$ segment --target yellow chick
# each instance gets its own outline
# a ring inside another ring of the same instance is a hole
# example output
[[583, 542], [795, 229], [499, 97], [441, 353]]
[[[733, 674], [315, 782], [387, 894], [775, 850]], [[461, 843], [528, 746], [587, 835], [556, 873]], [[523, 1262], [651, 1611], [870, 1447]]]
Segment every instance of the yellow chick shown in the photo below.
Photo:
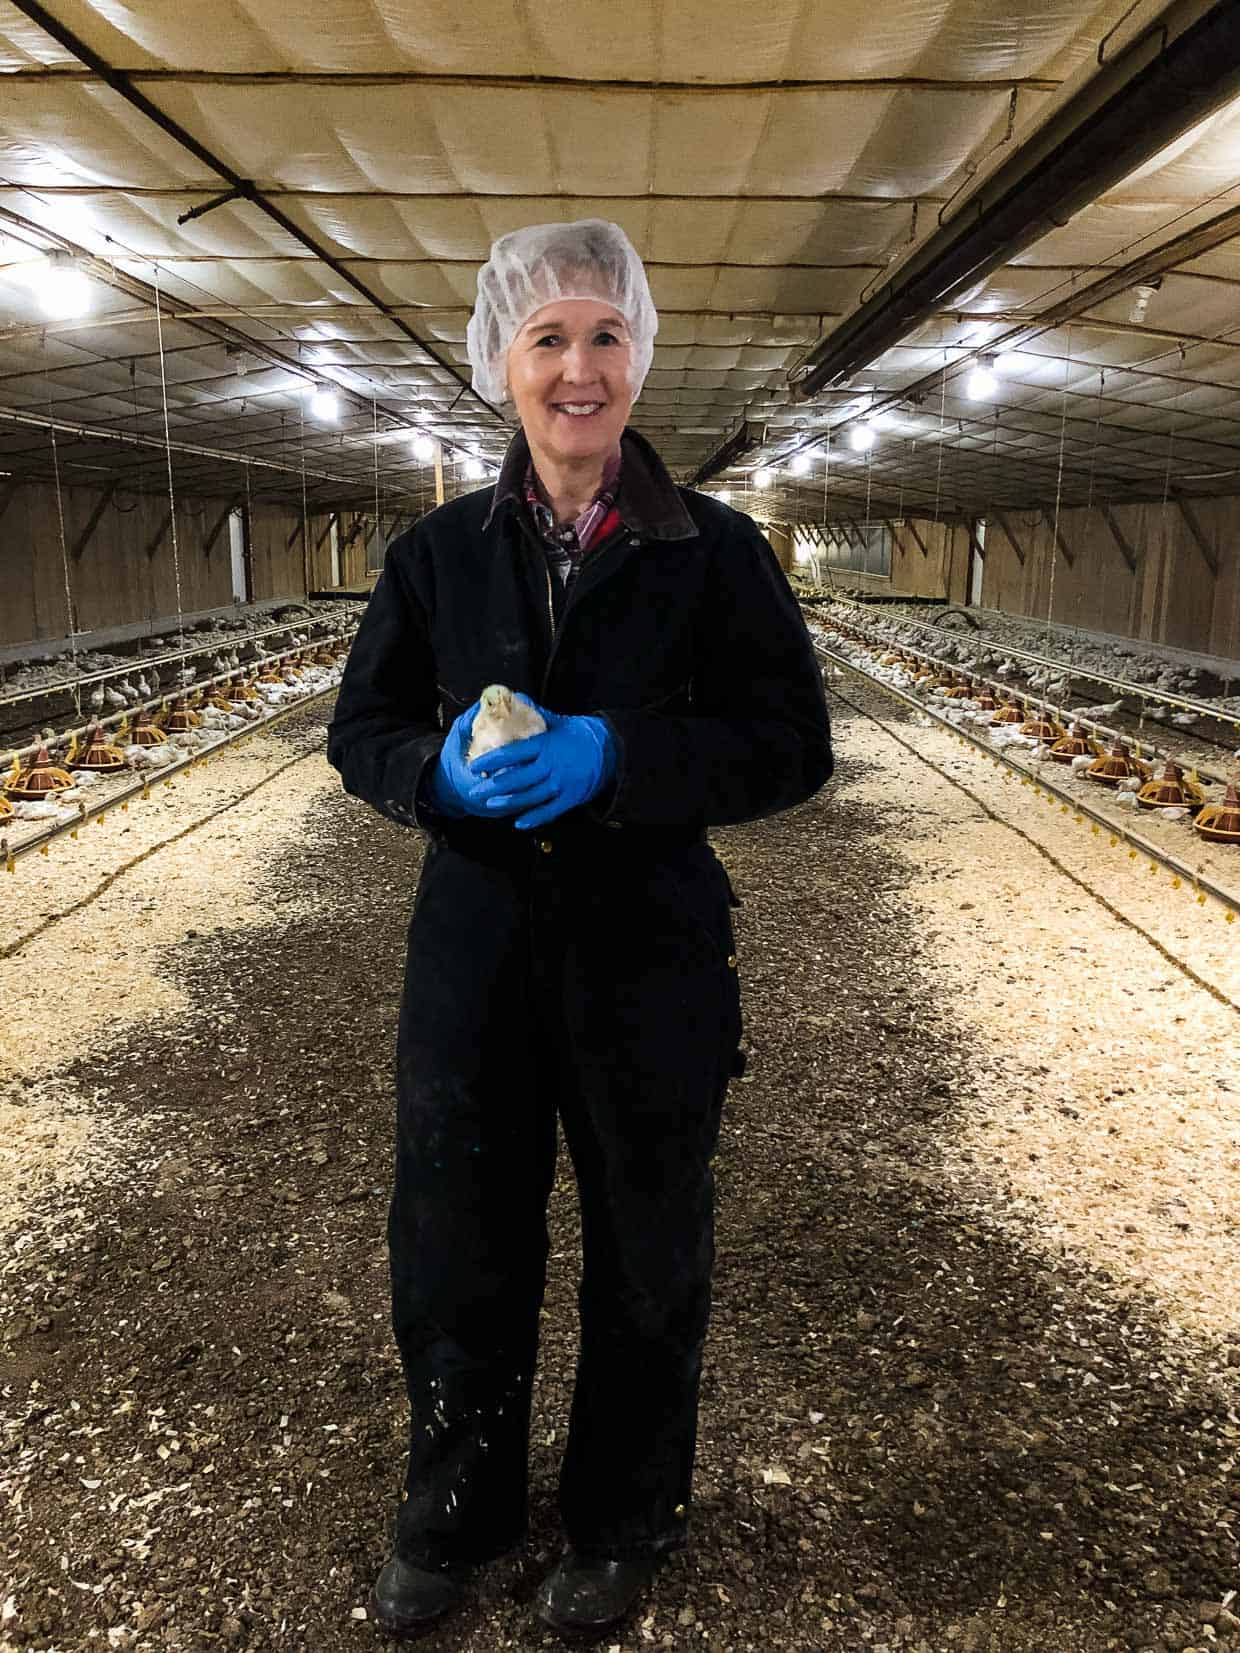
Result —
[[481, 693], [479, 710], [474, 721], [467, 757], [468, 761], [512, 742], [524, 739], [545, 731], [546, 724], [540, 713], [517, 698], [509, 688], [503, 685], [490, 685]]

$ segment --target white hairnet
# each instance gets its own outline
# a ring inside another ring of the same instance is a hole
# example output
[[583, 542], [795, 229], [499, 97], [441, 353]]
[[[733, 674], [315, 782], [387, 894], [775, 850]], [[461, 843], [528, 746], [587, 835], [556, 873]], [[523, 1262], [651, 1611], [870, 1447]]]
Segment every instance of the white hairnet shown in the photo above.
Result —
[[650, 369], [658, 320], [641, 260], [624, 231], [617, 224], [597, 218], [573, 222], [528, 226], [496, 239], [487, 263], [479, 270], [477, 300], [467, 328], [468, 355], [473, 371], [473, 389], [488, 402], [496, 405], [508, 399], [506, 354], [522, 325], [544, 305], [560, 299], [592, 299], [612, 304], [627, 323], [631, 340], [629, 383], [635, 399]]

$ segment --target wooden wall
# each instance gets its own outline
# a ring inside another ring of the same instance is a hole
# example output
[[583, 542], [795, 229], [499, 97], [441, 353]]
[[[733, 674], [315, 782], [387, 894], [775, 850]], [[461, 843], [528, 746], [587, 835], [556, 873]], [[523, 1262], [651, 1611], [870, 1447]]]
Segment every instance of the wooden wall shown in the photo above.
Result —
[[[127, 495], [104, 507], [78, 557], [69, 556], [69, 581], [78, 632], [87, 632], [188, 613], [229, 606], [233, 600], [228, 526], [225, 522], [208, 549], [207, 541], [232, 502], [229, 498], [184, 498], [177, 507], [176, 530], [180, 583], [179, 605], [167, 503], [160, 495]], [[70, 628], [56, 491], [49, 485], [30, 483], [15, 489], [0, 520], [0, 644], [65, 638]], [[250, 512], [251, 600], [304, 594], [307, 588], [299, 511], [257, 503]], [[64, 543], [72, 551], [90, 524], [102, 497], [100, 490], [72, 487], [63, 489]], [[309, 518], [309, 589], [326, 589], [331, 579], [329, 516], [321, 513]], [[344, 545], [355, 514], [346, 510], [338, 526], [342, 585], [361, 580], [366, 566], [364, 536]]]
[[[1187, 509], [1219, 569], [1216, 578], [1183, 511], [1175, 503], [1113, 506], [1109, 514], [1133, 556], [1136, 570], [1130, 567], [1105, 514], [1097, 508], [1062, 511], [1059, 526], [1072, 563], [1058, 546], [1047, 518], [1027, 513], [1006, 513], [1007, 531], [994, 516], [987, 519], [983, 606], [1102, 631], [1234, 659], [1240, 656], [1240, 498], [1226, 497], [1192, 501]], [[1012, 539], [1024, 554], [1023, 564]]]
[[[1063, 510], [1058, 528], [1068, 554], [1059, 547], [1045, 513], [1018, 512], [987, 515], [981, 606], [1018, 614], [1070, 625], [1232, 659], [1240, 659], [1240, 495], [1190, 501], [1186, 512], [1177, 502]], [[909, 526], [901, 523], [894, 534], [891, 577], [836, 571], [840, 583], [893, 596], [942, 598], [963, 604], [969, 600], [970, 538], [967, 525], [918, 520], [913, 524], [925, 547], [924, 554]], [[1136, 566], [1130, 567], [1120, 537]]]

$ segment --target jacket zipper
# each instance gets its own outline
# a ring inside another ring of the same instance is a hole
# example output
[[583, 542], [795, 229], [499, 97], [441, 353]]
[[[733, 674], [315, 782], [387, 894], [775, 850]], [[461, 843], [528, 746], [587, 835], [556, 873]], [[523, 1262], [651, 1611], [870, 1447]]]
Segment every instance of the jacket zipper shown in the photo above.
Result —
[[[547, 684], [562, 625], [572, 599], [573, 593], [569, 593], [564, 612], [561, 617], [561, 625], [557, 628], [554, 622], [550, 571], [544, 553], [543, 564], [547, 581], [548, 611], [551, 622], [551, 640], [540, 694], [545, 697]], [[600, 557], [616, 545], [626, 541], [635, 542], [635, 536], [627, 529], [622, 527], [611, 538], [596, 548], [593, 554]], [[584, 566], [577, 576], [579, 582], [584, 572]]]

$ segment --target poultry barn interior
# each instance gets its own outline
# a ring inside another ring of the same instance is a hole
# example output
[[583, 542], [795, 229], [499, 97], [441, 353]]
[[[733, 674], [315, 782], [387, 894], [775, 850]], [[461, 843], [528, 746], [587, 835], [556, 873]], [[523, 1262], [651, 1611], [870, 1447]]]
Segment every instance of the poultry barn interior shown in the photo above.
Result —
[[[131, 1648], [332, 1653], [376, 1643], [369, 1594], [403, 1468], [405, 1392], [388, 1322], [387, 1206], [402, 958], [426, 840], [344, 794], [324, 742], [349, 652], [391, 544], [441, 507], [494, 483], [517, 425], [473, 388], [465, 332], [493, 239], [524, 225], [598, 217], [622, 225], [644, 262], [659, 320], [652, 367], [630, 419], [680, 483], [755, 519], [798, 602], [826, 686], [837, 770], [808, 803], [709, 835], [735, 890], [745, 1065], [729, 1087], [716, 1159], [716, 1262], [695, 1477], [695, 1530], [609, 1652], [1192, 1653], [1240, 1647], [1240, 16], [1235, 0], [784, 0], [476, 1], [470, 6], [205, 0], [195, 7], [0, 0], [0, 1653]], [[580, 1231], [575, 1184], [562, 1155], [549, 1213], [551, 1260], [532, 1424], [530, 1540], [427, 1645], [487, 1653], [552, 1645], [529, 1609], [557, 1543], [555, 1481], [574, 1376]], [[711, 646], [741, 649], [747, 616], [731, 613]]]

